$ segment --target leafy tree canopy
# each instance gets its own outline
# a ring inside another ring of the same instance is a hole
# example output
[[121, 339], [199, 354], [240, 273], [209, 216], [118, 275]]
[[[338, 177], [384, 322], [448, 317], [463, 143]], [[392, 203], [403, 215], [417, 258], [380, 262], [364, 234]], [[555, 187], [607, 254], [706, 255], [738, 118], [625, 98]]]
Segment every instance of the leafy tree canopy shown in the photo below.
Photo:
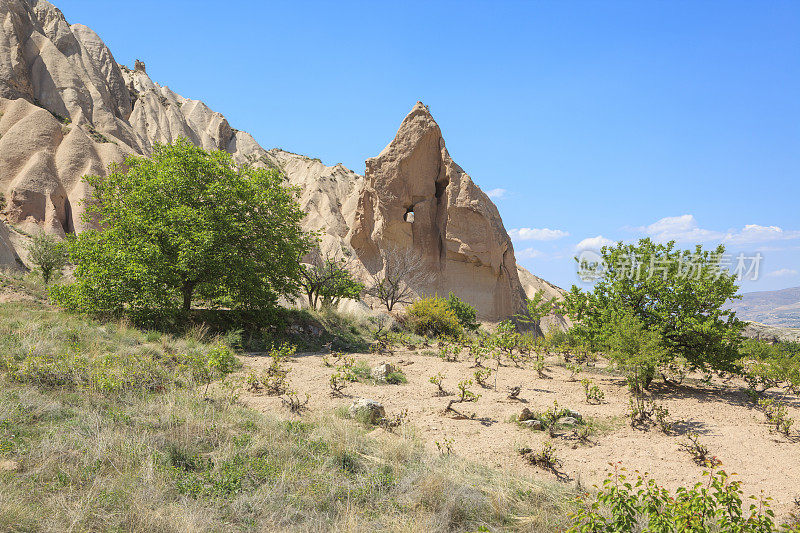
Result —
[[82, 311], [111, 313], [153, 310], [189, 310], [194, 300], [201, 297], [208, 304], [235, 308], [260, 309], [274, 305], [278, 295], [296, 294], [300, 266], [295, 259], [310, 248], [310, 238], [299, 226], [304, 214], [297, 203], [295, 190], [286, 186], [283, 176], [276, 170], [236, 165], [229, 154], [221, 151], [207, 152], [183, 139], [169, 145], [156, 145], [151, 158], [129, 156], [122, 165], [111, 165], [108, 177], [88, 176], [84, 179], [92, 189], [92, 196], [86, 204], [85, 220], [98, 222], [102, 230], [86, 230], [71, 242], [71, 258], [76, 267], [74, 284], [52, 290], [55, 301]]
[[48, 283], [54, 274], [61, 272], [68, 260], [68, 256], [65, 244], [52, 236], [41, 231], [32, 236], [31, 240], [28, 246], [28, 254], [29, 259], [37, 268], [40, 272], [45, 283]]
[[601, 248], [602, 263], [587, 266], [593, 269], [598, 280], [592, 291], [585, 291], [573, 285], [564, 306], [569, 316], [579, 324], [595, 348], [609, 348], [609, 340], [621, 311], [632, 314], [645, 330], [654, 332], [660, 337], [668, 358], [684, 357], [691, 368], [731, 370], [735, 365], [744, 324], [736, 318], [735, 312], [721, 308], [728, 299], [735, 298], [738, 288], [735, 277], [721, 264], [726, 250], [722, 245], [711, 251], [698, 246], [693, 250], [677, 250], [674, 242], [663, 244], [643, 239], [636, 244], [618, 244]]
[[357, 282], [348, 268], [350, 263], [344, 258], [338, 260], [331, 256], [322, 254], [318, 248], [314, 248], [306, 259], [301, 260], [299, 284], [307, 297], [309, 306], [314, 309], [320, 304], [324, 307], [334, 307], [343, 299], [349, 299], [358, 300], [365, 287], [363, 283]]

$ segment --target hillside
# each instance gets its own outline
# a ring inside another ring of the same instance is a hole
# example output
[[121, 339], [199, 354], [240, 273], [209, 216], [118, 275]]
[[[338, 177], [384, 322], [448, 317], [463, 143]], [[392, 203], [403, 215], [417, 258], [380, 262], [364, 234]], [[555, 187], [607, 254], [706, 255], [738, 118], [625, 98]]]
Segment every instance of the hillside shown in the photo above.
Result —
[[[5, 21], [0, 48], [0, 191], [4, 198], [1, 218], [25, 234], [43, 230], [60, 235], [83, 231], [82, 202], [90, 194], [81, 178], [87, 174], [103, 175], [110, 163], [119, 162], [127, 155], [149, 155], [155, 143], [168, 143], [184, 137], [207, 150], [226, 150], [238, 162], [281, 169], [290, 184], [300, 189], [302, 207], [306, 210], [305, 229], [321, 232], [323, 252], [353, 258], [352, 267], [362, 279], [383, 268], [382, 251], [390, 247], [414, 250], [422, 255], [433, 280], [413, 289], [426, 294], [454, 292], [476, 307], [482, 319], [499, 320], [517, 312], [528, 290], [555, 291], [553, 286], [532, 276], [523, 289], [510, 239], [495, 205], [449, 156], [439, 127], [426, 107], [418, 102], [401, 124], [396, 136], [377, 157], [369, 159], [364, 177], [340, 165], [330, 167], [313, 158], [276, 149], [264, 150], [249, 133], [235, 129], [223, 115], [210, 109], [202, 101], [184, 97], [152, 80], [140, 60], [131, 68], [117, 64], [111, 51], [94, 31], [80, 24], [69, 24], [60, 10], [45, 0], [0, 0], [0, 15]], [[10, 241], [0, 234], [0, 264], [16, 265]]]
[[772, 326], [795, 328], [800, 327], [800, 287], [793, 287], [774, 291], [763, 291], [743, 293], [741, 299], [729, 303], [726, 307], [735, 310], [739, 318]]

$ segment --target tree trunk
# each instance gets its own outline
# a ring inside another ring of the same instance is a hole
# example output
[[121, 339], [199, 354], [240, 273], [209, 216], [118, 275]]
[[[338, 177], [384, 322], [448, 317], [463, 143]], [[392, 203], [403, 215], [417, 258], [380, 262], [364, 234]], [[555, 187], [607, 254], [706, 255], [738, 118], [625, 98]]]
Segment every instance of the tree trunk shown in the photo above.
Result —
[[185, 282], [183, 286], [182, 292], [183, 296], [183, 311], [188, 314], [191, 308], [192, 296], [195, 285], [194, 283]]

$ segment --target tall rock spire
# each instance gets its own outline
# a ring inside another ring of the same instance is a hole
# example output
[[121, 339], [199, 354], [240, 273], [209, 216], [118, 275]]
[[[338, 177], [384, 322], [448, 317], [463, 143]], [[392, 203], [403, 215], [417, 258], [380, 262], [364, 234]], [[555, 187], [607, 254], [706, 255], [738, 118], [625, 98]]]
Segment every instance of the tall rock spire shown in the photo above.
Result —
[[419, 293], [447, 295], [451, 291], [477, 308], [483, 319], [503, 319], [519, 310], [524, 294], [517, 272], [512, 245], [496, 207], [464, 171], [450, 157], [439, 127], [425, 105], [419, 101], [404, 119], [395, 137], [378, 156], [367, 160], [365, 180], [351, 232], [350, 242], [364, 264], [373, 270], [383, 268], [379, 251], [389, 246], [415, 249], [434, 273], [433, 281], [425, 287], [414, 287]]

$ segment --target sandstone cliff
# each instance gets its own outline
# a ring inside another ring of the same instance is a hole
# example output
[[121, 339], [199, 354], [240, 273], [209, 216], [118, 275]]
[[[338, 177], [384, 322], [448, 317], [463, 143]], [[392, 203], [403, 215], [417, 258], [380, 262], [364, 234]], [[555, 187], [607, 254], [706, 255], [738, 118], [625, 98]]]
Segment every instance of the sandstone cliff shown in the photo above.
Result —
[[[326, 166], [316, 159], [275, 149], [265, 150], [248, 133], [232, 128], [225, 117], [200, 101], [188, 99], [153, 81], [139, 60], [132, 69], [117, 64], [112, 53], [95, 32], [83, 25], [67, 23], [61, 11], [45, 0], [0, 0], [0, 153], [0, 193], [5, 203], [0, 218], [28, 233], [42, 229], [58, 235], [82, 230], [81, 203], [89, 194], [81, 178], [87, 174], [104, 174], [110, 163], [120, 161], [128, 154], [150, 154], [154, 143], [165, 143], [184, 137], [208, 150], [222, 149], [232, 154], [237, 162], [279, 168], [300, 192], [300, 203], [308, 215], [304, 227], [321, 233], [321, 248], [327, 253], [349, 257], [357, 274], [363, 276], [382, 268], [380, 250], [387, 245], [418, 250], [433, 274], [433, 282], [415, 289], [420, 293], [445, 295], [452, 291], [477, 307], [483, 319], [501, 319], [517, 311], [528, 290], [560, 291], [517, 266], [511, 242], [495, 205], [449, 156], [439, 127], [425, 106], [417, 103], [403, 122], [393, 141], [377, 157], [367, 160], [365, 177], [340, 165]], [[15, 262], [14, 244], [0, 225], [0, 265]]]

